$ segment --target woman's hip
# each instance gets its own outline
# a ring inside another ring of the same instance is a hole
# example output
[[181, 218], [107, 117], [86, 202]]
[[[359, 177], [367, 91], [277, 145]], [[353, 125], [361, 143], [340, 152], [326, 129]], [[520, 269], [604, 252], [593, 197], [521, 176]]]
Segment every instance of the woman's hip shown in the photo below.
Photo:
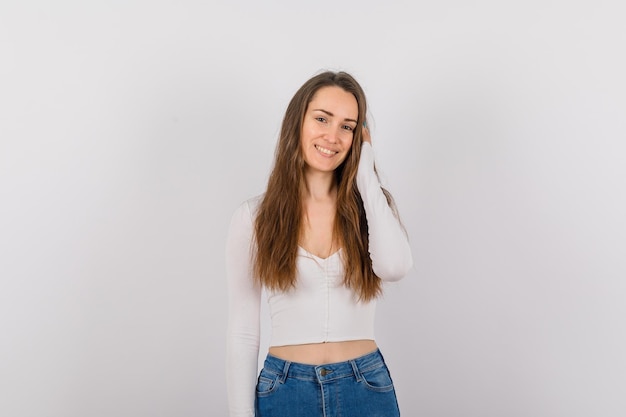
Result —
[[357, 417], [382, 416], [389, 417], [400, 416], [392, 378], [379, 349], [373, 352], [347, 361], [320, 365], [312, 365], [288, 361], [268, 355], [258, 379], [256, 394], [257, 417], [316, 417], [320, 416], [331, 417], [339, 416], [348, 417], [353, 416]]

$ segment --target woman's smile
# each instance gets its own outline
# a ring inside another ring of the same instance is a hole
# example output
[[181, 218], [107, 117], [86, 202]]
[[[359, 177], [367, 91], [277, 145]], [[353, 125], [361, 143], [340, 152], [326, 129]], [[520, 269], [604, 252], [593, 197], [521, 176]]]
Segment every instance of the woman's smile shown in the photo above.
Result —
[[337, 154], [339, 152], [322, 147], [319, 145], [314, 145], [317, 150], [324, 156], [327, 157], [331, 157]]

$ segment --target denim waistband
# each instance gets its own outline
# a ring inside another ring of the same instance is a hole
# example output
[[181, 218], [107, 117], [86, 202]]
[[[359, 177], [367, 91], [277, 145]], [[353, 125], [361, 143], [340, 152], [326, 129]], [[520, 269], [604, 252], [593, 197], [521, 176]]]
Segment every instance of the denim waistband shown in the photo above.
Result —
[[287, 378], [295, 378], [305, 380], [315, 380], [321, 382], [329, 381], [340, 378], [353, 377], [358, 381], [362, 380], [361, 373], [386, 366], [382, 353], [378, 350], [354, 359], [342, 362], [319, 365], [312, 365], [284, 360], [268, 354], [264, 363], [264, 369], [270, 372], [277, 374], [283, 382]]

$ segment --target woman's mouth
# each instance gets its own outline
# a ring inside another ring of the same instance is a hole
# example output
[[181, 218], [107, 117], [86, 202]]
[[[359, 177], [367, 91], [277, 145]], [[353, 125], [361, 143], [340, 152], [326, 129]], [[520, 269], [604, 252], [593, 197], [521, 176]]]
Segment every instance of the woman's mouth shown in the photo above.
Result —
[[318, 145], [314, 145], [317, 150], [321, 153], [328, 156], [332, 156], [338, 153], [337, 151], [333, 151], [329, 149], [325, 148], [322, 147]]

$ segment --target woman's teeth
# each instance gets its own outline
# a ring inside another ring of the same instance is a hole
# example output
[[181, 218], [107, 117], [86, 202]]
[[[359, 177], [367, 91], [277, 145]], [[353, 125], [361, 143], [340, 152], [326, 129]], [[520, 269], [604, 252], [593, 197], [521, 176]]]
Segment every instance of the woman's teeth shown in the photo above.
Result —
[[324, 148], [321, 147], [317, 145], [315, 145], [316, 149], [321, 152], [327, 155], [333, 155], [337, 153], [337, 152]]

